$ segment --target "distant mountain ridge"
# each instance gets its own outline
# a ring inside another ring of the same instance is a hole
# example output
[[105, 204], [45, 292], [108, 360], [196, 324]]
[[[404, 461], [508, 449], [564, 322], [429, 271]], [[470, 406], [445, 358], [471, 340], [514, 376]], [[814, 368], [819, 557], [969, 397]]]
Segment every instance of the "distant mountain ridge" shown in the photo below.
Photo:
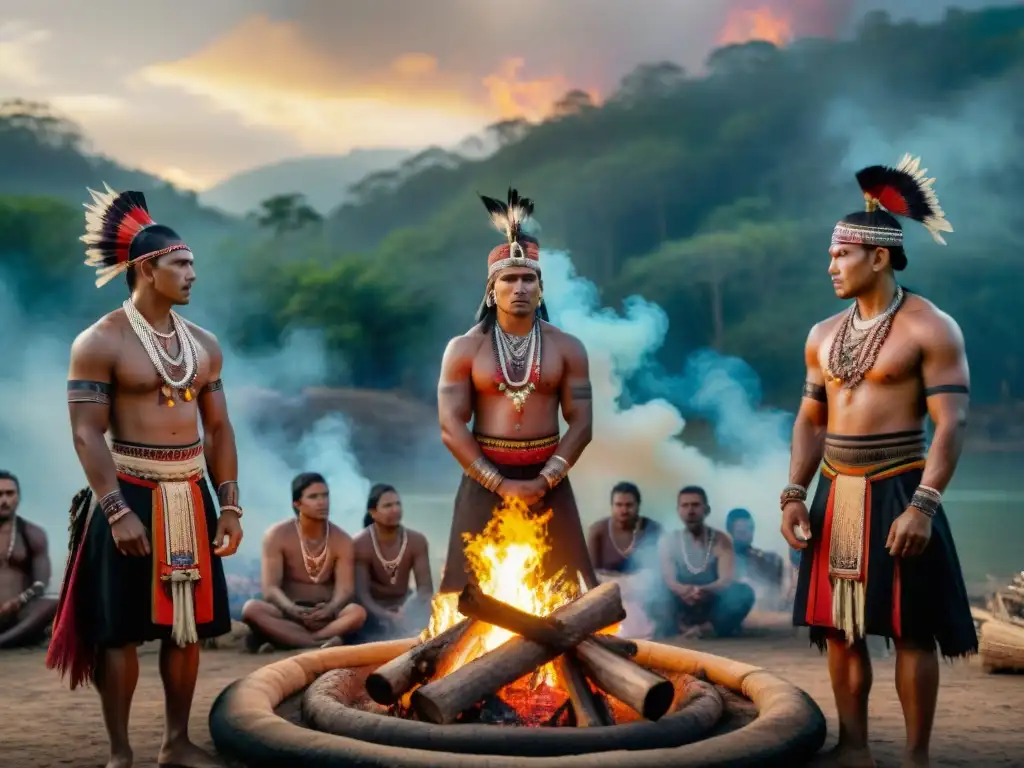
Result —
[[198, 198], [202, 204], [236, 215], [244, 215], [258, 208], [261, 202], [276, 195], [298, 192], [304, 194], [308, 204], [325, 215], [346, 201], [348, 188], [369, 175], [398, 165], [419, 150], [400, 148], [368, 149], [355, 149], [343, 155], [305, 156], [286, 160], [241, 172], [200, 193]]

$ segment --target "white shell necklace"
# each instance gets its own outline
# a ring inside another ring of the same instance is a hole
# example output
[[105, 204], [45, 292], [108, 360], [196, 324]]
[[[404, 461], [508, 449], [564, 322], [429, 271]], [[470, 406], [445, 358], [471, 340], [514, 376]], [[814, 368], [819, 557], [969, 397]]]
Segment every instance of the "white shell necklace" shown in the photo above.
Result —
[[[179, 341], [179, 354], [173, 358], [156, 339], [158, 334], [129, 298], [122, 305], [131, 326], [168, 390], [184, 391], [186, 400], [191, 400], [191, 386], [198, 372], [198, 357], [196, 341], [181, 317], [172, 311], [170, 315], [173, 331]], [[176, 368], [183, 368], [183, 373], [180, 379], [172, 378], [167, 365]]]
[[399, 565], [404, 556], [406, 550], [408, 538], [406, 530], [401, 526], [401, 543], [397, 556], [392, 559], [385, 559], [381, 551], [376, 531], [376, 524], [370, 525], [370, 535], [376, 556], [388, 575], [391, 585], [396, 583]]
[[[703, 536], [706, 537], [706, 542], [704, 554], [704, 560], [699, 568], [693, 566], [688, 554], [685, 539], [682, 542], [682, 553], [684, 564], [689, 571], [695, 575], [704, 572], [707, 568], [710, 560], [711, 552], [715, 536], [713, 532], [708, 529], [704, 529]], [[685, 538], [686, 531], [681, 533]]]

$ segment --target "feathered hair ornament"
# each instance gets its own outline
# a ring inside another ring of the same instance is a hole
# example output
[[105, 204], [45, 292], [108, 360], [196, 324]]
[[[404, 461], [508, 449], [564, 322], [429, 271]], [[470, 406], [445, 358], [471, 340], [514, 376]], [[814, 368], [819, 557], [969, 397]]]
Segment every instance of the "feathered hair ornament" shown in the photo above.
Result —
[[484, 195], [479, 195], [488, 212], [492, 223], [498, 231], [503, 233], [507, 240], [511, 256], [523, 257], [521, 241], [523, 233], [523, 226], [532, 214], [534, 210], [534, 202], [528, 198], [520, 197], [516, 189], [509, 187], [507, 195], [507, 203]]
[[156, 243], [157, 247], [133, 255], [133, 243], [137, 242], [138, 236], [149, 228], [158, 227], [149, 213], [145, 197], [142, 192], [132, 191], [118, 193], [105, 183], [103, 192], [88, 189], [93, 201], [84, 203], [85, 210], [86, 232], [79, 238], [87, 247], [85, 264], [97, 270], [96, 286], [101, 287], [136, 264], [178, 250], [189, 249], [169, 228], [161, 227], [163, 238]]
[[922, 224], [939, 244], [946, 244], [941, 232], [953, 233], [953, 227], [946, 218], [933, 188], [936, 178], [927, 178], [927, 168], [921, 168], [921, 158], [906, 154], [896, 167], [877, 165], [868, 167], [857, 172], [856, 177], [865, 197], [867, 212], [872, 213], [880, 206], [890, 213], [915, 220]]

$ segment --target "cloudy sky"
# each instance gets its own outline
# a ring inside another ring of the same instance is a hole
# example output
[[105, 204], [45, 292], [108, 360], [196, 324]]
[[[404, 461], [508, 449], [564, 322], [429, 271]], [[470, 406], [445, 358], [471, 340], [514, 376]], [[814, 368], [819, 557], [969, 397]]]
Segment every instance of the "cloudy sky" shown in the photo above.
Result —
[[238, 171], [297, 155], [345, 152], [353, 147], [452, 144], [499, 118], [514, 116], [541, 117], [553, 101], [573, 86], [602, 97], [637, 63], [669, 59], [696, 71], [715, 44], [758, 38], [785, 42], [796, 35], [846, 35], [865, 11], [888, 6], [894, 16], [939, 17], [947, 4], [971, 7], [993, 4], [986, 0], [675, 0], [284, 0], [0, 0], [0, 100], [17, 97], [49, 102], [83, 127], [96, 151], [200, 190]]

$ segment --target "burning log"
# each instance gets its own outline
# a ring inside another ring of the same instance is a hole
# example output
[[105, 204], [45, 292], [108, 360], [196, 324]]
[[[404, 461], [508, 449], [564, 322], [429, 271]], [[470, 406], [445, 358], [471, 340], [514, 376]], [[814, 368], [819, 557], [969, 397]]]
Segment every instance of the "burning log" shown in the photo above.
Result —
[[602, 689], [632, 708], [648, 720], [655, 721], [661, 718], [671, 707], [675, 693], [673, 684], [665, 678], [630, 660], [619, 655], [592, 639], [587, 638], [574, 651], [588, 677]]
[[[561, 642], [552, 647], [518, 636], [440, 679], [433, 681], [414, 691], [411, 702], [421, 719], [437, 724], [453, 723], [461, 713], [486, 696], [530, 673], [534, 669], [551, 661], [573, 646]], [[609, 581], [553, 612], [550, 618], [556, 619], [571, 637], [584, 636], [621, 621], [625, 618], [619, 586]], [[610, 651], [618, 661], [631, 663]], [[460, 600], [460, 612], [464, 610]]]
[[366, 691], [373, 700], [382, 705], [388, 706], [398, 702], [401, 697], [416, 685], [430, 678], [435, 673], [438, 661], [446, 651], [461, 639], [473, 623], [471, 619], [465, 619], [432, 638], [418, 645], [381, 666], [366, 679]]
[[[467, 586], [460, 597], [459, 608], [461, 613], [495, 625], [564, 653], [573, 649], [582, 662], [587, 675], [601, 688], [635, 710], [648, 720], [658, 720], [669, 710], [674, 696], [674, 687], [670, 681], [637, 664], [625, 656], [611, 649], [612, 645], [621, 648], [635, 645], [621, 639], [598, 635], [578, 639], [560, 629], [565, 625], [554, 615], [542, 618], [530, 615], [484, 594], [477, 587]], [[587, 713], [576, 714], [581, 721], [589, 719]]]
[[569, 654], [564, 654], [555, 661], [556, 671], [568, 694], [575, 715], [576, 725], [580, 727], [590, 727], [615, 724], [607, 718], [608, 714], [594, 695], [584, 673], [575, 657]]

